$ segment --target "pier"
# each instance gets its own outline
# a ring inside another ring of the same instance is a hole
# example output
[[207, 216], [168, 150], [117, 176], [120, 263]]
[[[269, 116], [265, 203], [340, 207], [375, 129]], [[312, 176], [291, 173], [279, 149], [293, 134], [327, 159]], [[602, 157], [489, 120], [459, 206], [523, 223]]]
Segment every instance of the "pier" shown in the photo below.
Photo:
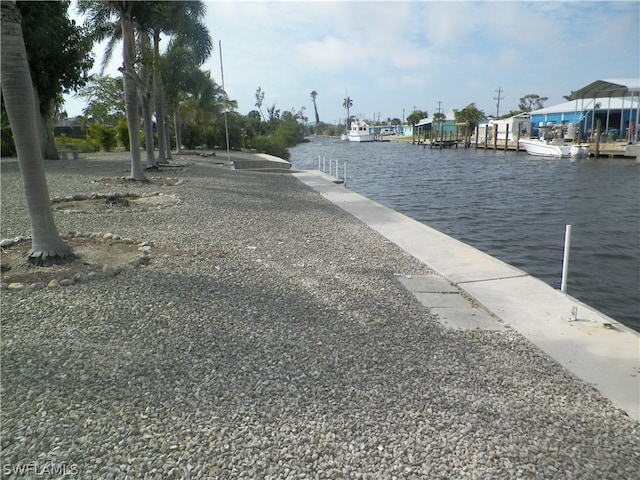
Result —
[[[464, 139], [458, 132], [439, 135], [434, 131], [432, 136], [395, 137], [391, 140], [397, 142], [402, 141], [432, 149], [455, 148], [462, 145], [465, 149], [472, 147], [476, 149], [526, 152], [518, 143], [519, 136], [514, 140], [507, 124], [504, 130], [500, 131], [498, 125], [493, 125], [492, 128], [485, 129], [485, 134], [483, 138], [477, 126], [474, 135]], [[639, 158], [640, 149], [635, 145], [631, 145], [625, 142], [598, 142], [594, 140], [580, 143], [589, 146], [590, 156], [600, 158]]]

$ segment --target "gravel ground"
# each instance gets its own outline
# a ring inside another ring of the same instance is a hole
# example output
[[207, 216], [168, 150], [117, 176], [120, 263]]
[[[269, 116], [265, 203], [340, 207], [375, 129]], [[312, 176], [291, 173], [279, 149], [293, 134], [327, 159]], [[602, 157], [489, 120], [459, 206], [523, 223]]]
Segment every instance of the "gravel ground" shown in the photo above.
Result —
[[[188, 165], [153, 174], [181, 178], [179, 185], [105, 185], [91, 180], [128, 175], [128, 162], [124, 154], [93, 154], [80, 161], [46, 162], [51, 197], [95, 193], [162, 193], [179, 196], [179, 204], [159, 210], [88, 214], [55, 212], [59, 232], [108, 232], [165, 247], [168, 254], [154, 256], [150, 265], [67, 287], [29, 291], [2, 291], [2, 478], [62, 478], [65, 473], [84, 479], [258, 478], [271, 479], [342, 478], [399, 479], [633, 479], [640, 470], [640, 426], [513, 331], [452, 331], [443, 329], [396, 279], [398, 275], [429, 274], [428, 268], [287, 174], [235, 171], [194, 156], [174, 160]], [[16, 159], [2, 159], [2, 239], [30, 233]]]

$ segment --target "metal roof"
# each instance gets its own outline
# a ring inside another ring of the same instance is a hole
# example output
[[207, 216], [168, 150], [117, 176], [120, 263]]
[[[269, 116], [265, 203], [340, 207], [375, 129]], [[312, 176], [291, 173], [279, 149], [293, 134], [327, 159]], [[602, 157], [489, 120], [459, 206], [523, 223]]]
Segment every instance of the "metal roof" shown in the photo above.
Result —
[[593, 98], [578, 99], [547, 107], [529, 112], [530, 115], [538, 115], [562, 113], [569, 113], [576, 112], [591, 111], [595, 108], [597, 110], [613, 110], [632, 109], [634, 110], [638, 108], [638, 100], [635, 96], [633, 100], [629, 97], [599, 97]]
[[600, 97], [622, 97], [630, 93], [640, 93], [640, 78], [624, 78], [618, 79], [597, 80], [586, 86], [572, 93], [571, 99], [593, 98]]

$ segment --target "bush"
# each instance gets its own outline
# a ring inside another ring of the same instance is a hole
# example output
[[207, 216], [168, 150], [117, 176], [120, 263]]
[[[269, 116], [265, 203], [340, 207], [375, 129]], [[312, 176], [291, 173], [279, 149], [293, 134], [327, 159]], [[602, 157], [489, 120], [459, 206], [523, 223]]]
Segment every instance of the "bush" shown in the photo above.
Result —
[[252, 146], [260, 153], [266, 153], [287, 160], [290, 158], [290, 153], [287, 149], [284, 143], [273, 136], [259, 136], [252, 139]]
[[182, 130], [182, 144], [188, 149], [193, 149], [204, 144], [205, 140], [205, 133], [202, 128], [192, 124], [185, 124]]
[[117, 146], [116, 135], [115, 129], [111, 128], [105, 127], [97, 123], [92, 123], [88, 130], [90, 138], [95, 141], [99, 144], [101, 149], [108, 152]]
[[128, 125], [126, 120], [121, 119], [114, 128], [116, 133], [116, 137], [119, 143], [123, 146], [125, 150], [130, 151], [130, 143]]
[[64, 145], [72, 145], [79, 151], [84, 153], [95, 152], [99, 151], [100, 145], [97, 141], [89, 137], [82, 138], [68, 137], [64, 134], [63, 134], [55, 138], [56, 148], [59, 149]]

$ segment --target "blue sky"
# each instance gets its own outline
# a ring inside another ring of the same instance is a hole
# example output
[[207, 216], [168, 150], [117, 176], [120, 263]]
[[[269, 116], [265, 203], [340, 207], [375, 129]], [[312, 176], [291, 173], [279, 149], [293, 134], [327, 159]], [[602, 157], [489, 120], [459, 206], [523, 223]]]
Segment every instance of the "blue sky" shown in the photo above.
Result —
[[[225, 87], [230, 97], [238, 102], [238, 111], [243, 114], [255, 109], [255, 91], [260, 86], [265, 93], [263, 109], [274, 104], [282, 111], [305, 107], [308, 118], [314, 117], [310, 93], [315, 89], [320, 120], [333, 124], [347, 115], [342, 106], [346, 90], [354, 103], [351, 113], [367, 118], [404, 118], [416, 108], [434, 113], [440, 105], [444, 112], [462, 108], [473, 102], [488, 114], [496, 114], [496, 89], [501, 88], [500, 114], [517, 109], [519, 98], [527, 94], [535, 94], [549, 98], [545, 107], [564, 102], [563, 96], [598, 79], [640, 77], [640, 1], [565, 1], [543, 2], [503, 1], [482, 2], [440, 1], [298, 1], [208, 1], [206, 21], [216, 49], [203, 68], [211, 71], [215, 80], [221, 84], [218, 42], [222, 43]], [[69, 115], [80, 114], [84, 105], [71, 98], [66, 105]], [[105, 73], [116, 76], [119, 61], [114, 61]]]

